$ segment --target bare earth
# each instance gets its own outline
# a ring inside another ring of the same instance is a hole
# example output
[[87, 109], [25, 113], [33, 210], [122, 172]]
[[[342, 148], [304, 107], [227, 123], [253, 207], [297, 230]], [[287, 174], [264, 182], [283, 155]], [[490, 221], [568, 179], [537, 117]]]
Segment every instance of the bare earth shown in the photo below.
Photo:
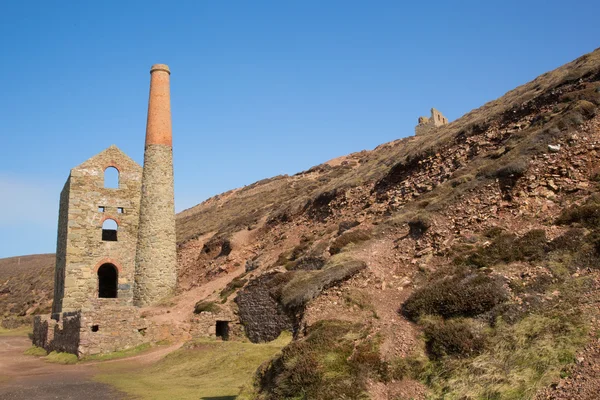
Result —
[[108, 385], [92, 381], [91, 377], [97, 372], [95, 365], [61, 365], [48, 363], [37, 357], [27, 356], [22, 353], [32, 345], [27, 337], [3, 336], [0, 340], [0, 398], [5, 400], [54, 399], [84, 399], [89, 400], [122, 399], [126, 397]]

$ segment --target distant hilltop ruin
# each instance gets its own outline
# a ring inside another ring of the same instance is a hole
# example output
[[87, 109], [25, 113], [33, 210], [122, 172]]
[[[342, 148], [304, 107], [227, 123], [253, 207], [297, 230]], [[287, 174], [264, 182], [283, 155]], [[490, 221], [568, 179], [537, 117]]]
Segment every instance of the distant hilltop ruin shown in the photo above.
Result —
[[443, 116], [441, 112], [440, 112], [434, 108], [431, 108], [431, 117], [427, 117], [423, 116], [419, 117], [418, 124], [415, 128], [415, 135], [423, 135], [435, 130], [437, 127], [449, 124], [447, 118]]

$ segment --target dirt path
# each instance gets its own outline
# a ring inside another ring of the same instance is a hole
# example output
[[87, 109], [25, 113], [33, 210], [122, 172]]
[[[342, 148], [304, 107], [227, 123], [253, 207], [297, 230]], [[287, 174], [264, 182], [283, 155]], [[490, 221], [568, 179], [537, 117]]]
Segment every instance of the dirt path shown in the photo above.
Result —
[[180, 345], [162, 347], [150, 352], [126, 359], [74, 365], [63, 365], [48, 363], [37, 357], [27, 356], [22, 353], [32, 345], [27, 337], [9, 336], [0, 336], [0, 399], [6, 400], [57, 399], [65, 400], [74, 399], [99, 400], [114, 400], [125, 399], [126, 395], [103, 383], [94, 382], [92, 378], [98, 371], [98, 366], [102, 364], [119, 362], [128, 363], [135, 359], [135, 367], [156, 361], [175, 349]]

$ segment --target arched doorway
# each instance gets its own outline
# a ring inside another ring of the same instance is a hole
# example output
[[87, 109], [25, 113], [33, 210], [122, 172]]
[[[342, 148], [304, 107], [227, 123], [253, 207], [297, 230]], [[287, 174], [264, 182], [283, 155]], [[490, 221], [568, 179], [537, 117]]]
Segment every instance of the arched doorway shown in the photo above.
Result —
[[118, 269], [112, 264], [109, 263], [101, 265], [98, 269], [98, 298], [117, 298], [118, 278]]

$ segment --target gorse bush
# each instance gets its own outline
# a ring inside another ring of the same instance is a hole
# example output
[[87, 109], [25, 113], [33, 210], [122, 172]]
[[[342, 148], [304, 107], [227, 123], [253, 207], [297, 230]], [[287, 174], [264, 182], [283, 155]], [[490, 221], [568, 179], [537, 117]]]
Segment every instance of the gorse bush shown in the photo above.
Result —
[[456, 275], [431, 282], [413, 292], [402, 306], [400, 311], [408, 318], [416, 322], [422, 315], [437, 315], [447, 318], [463, 316], [468, 317], [475, 316], [491, 310], [494, 306], [507, 300], [508, 296], [502, 281], [499, 277], [476, 272], [467, 271]]

